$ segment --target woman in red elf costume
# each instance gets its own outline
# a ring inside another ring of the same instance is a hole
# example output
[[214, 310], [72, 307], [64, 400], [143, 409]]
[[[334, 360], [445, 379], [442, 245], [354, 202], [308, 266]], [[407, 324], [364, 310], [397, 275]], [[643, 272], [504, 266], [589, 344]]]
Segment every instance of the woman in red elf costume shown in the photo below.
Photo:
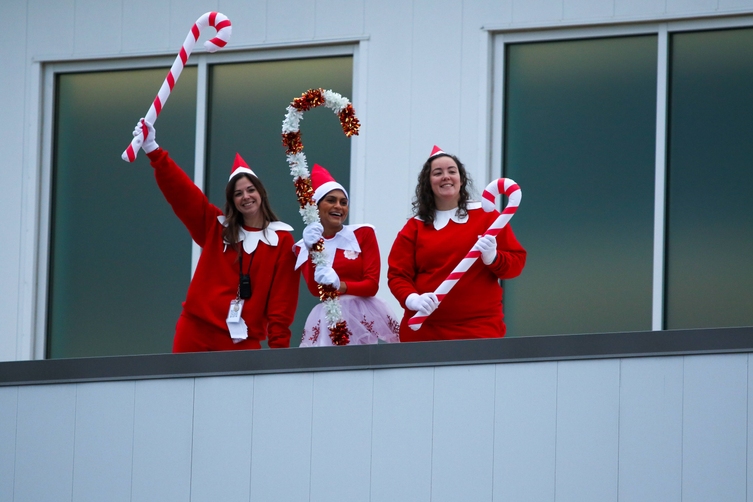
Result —
[[[497, 280], [514, 278], [520, 274], [526, 262], [526, 252], [516, 239], [509, 224], [505, 226], [496, 238], [491, 235], [480, 237], [500, 214], [496, 211], [484, 212], [480, 203], [470, 201], [469, 187], [470, 181], [464, 166], [456, 156], [448, 154], [435, 145], [419, 175], [413, 203], [414, 215], [398, 234], [388, 257], [388, 282], [391, 292], [405, 309], [400, 329], [400, 341], [418, 341], [500, 337], [505, 335], [502, 307], [502, 290]], [[439, 301], [433, 292], [464, 257], [477, 241], [481, 256], [446, 296], [438, 310]], [[408, 320], [418, 311], [431, 314], [417, 331], [410, 330]]]
[[186, 352], [249, 349], [259, 349], [261, 341], [268, 339], [268, 345], [273, 348], [288, 347], [290, 343], [290, 328], [297, 304], [299, 275], [294, 266], [292, 227], [278, 220], [271, 208], [263, 184], [238, 153], [225, 191], [226, 197], [224, 212], [210, 203], [205, 195], [156, 142], [154, 126], [142, 119], [134, 131], [134, 136], [146, 128], [143, 148], [151, 162], [159, 188], [202, 251], [176, 326], [173, 352]]
[[[319, 297], [317, 283], [331, 285], [338, 290], [342, 315], [350, 332], [350, 345], [375, 344], [380, 339], [386, 342], [398, 342], [398, 323], [395, 315], [385, 302], [375, 297], [379, 287], [380, 255], [374, 228], [367, 224], [344, 225], [349, 209], [349, 198], [346, 190], [322, 166], [314, 165], [311, 174], [313, 198], [317, 205], [321, 223], [312, 223], [304, 229], [301, 241], [296, 243], [298, 254], [296, 269], [302, 266], [303, 276], [311, 293]], [[301, 347], [331, 346], [328, 324], [322, 303], [313, 308], [305, 324]], [[322, 238], [326, 264], [314, 266], [309, 255], [309, 249]]]

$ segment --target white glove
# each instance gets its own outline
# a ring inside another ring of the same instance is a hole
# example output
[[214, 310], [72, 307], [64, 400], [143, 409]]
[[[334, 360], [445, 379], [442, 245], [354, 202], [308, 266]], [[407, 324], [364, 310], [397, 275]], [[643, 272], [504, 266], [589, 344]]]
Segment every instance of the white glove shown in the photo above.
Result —
[[408, 309], [418, 312], [421, 312], [428, 315], [434, 311], [439, 306], [439, 301], [436, 295], [432, 292], [430, 293], [424, 293], [420, 295], [416, 293], [411, 294], [405, 299], [405, 304]]
[[475, 246], [481, 253], [482, 262], [487, 266], [492, 264], [496, 258], [497, 254], [497, 242], [495, 237], [491, 235], [486, 235], [480, 238], [479, 238]]
[[160, 147], [156, 142], [156, 131], [151, 123], [142, 118], [138, 122], [133, 132], [133, 136], [135, 137], [144, 132], [144, 138], [142, 148], [146, 154], [148, 154]]
[[316, 222], [310, 224], [305, 227], [302, 233], [303, 242], [305, 246], [309, 249], [321, 239], [323, 234], [323, 227], [320, 222]]
[[317, 266], [314, 273], [314, 277], [315, 281], [319, 284], [326, 285], [332, 285], [335, 289], [339, 289], [340, 285], [340, 281], [339, 277], [333, 268], [325, 266]]

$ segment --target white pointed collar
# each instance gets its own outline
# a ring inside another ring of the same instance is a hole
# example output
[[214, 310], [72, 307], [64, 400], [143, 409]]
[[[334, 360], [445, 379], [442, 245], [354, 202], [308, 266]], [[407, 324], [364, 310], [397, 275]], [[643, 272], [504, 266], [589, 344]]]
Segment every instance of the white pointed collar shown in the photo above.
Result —
[[[466, 223], [468, 219], [468, 215], [460, 216], [457, 213], [457, 208], [447, 210], [436, 210], [433, 225], [437, 231], [444, 228], [449, 222], [451, 220], [458, 224], [462, 224]], [[477, 209], [481, 207], [481, 202], [475, 201], [470, 201], [467, 205], [467, 210]], [[415, 217], [419, 219], [421, 218]]]
[[[269, 224], [266, 229], [260, 230], [248, 230], [242, 227], [239, 230], [238, 240], [243, 243], [244, 252], [249, 254], [255, 251], [260, 241], [275, 248], [279, 242], [279, 237], [276, 231], [293, 231], [292, 226], [280, 221], [269, 222]], [[225, 216], [221, 215], [216, 218], [223, 226], [227, 226], [225, 222]], [[225, 251], [229, 243], [225, 240]]]
[[[354, 224], [352, 225], [344, 225], [342, 230], [336, 233], [331, 239], [324, 238], [324, 249], [323, 253], [327, 261], [328, 266], [332, 266], [334, 259], [336, 250], [341, 249], [345, 251], [352, 251], [360, 253], [361, 249], [357, 239], [354, 233], [357, 229], [365, 226], [373, 228], [373, 226], [368, 224]], [[297, 270], [308, 258], [309, 252], [302, 239], [295, 243], [295, 246], [300, 248], [295, 267]]]

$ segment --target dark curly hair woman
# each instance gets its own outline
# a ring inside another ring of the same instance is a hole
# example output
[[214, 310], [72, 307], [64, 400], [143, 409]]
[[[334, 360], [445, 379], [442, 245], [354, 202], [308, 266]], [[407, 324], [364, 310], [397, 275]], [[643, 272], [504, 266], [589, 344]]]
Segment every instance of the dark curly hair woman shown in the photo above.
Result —
[[[499, 215], [498, 211], [484, 212], [480, 203], [469, 200], [472, 183], [460, 159], [435, 147], [419, 173], [413, 206], [414, 215], [398, 234], [389, 255], [388, 282], [390, 290], [405, 310], [400, 329], [400, 341], [419, 341], [503, 337], [506, 331], [503, 320], [501, 279], [512, 279], [523, 271], [527, 253], [514, 236], [509, 224], [495, 237], [490, 235], [481, 237]], [[433, 292], [474, 246], [480, 253], [480, 259], [474, 263], [441, 302]], [[431, 315], [416, 332], [408, 327], [408, 320], [417, 312]]]

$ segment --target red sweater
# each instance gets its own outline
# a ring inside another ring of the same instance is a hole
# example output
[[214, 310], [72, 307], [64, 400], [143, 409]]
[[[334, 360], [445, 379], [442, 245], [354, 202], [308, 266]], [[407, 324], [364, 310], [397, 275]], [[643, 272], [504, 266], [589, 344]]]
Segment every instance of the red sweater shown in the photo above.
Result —
[[[355, 252], [337, 249], [334, 256], [333, 268], [338, 275], [341, 281], [347, 283], [347, 290], [345, 294], [366, 297], [375, 296], [379, 288], [380, 258], [378, 244], [374, 230], [368, 226], [362, 226], [353, 231], [361, 251], [356, 257]], [[301, 268], [309, 290], [314, 296], [319, 297], [317, 284], [314, 278], [314, 268], [310, 256]]]
[[[239, 282], [238, 254], [234, 247], [225, 245], [222, 236], [224, 227], [217, 219], [223, 214], [220, 209], [210, 203], [204, 194], [171, 158], [166, 151], [160, 148], [148, 154], [159, 188], [202, 251], [183, 306], [184, 312], [229, 333], [226, 322], [231, 300], [235, 299]], [[243, 305], [242, 316], [248, 328], [248, 338], [261, 341], [268, 338], [270, 347], [289, 347], [291, 334], [290, 327], [297, 307], [299, 275], [294, 269], [295, 259], [292, 249], [294, 242], [290, 232], [278, 231], [279, 242], [275, 247], [259, 241], [253, 256], [249, 273], [253, 295]], [[248, 266], [251, 255], [245, 253], [243, 261], [244, 270]]]
[[[430, 315], [419, 330], [412, 331], [406, 321], [416, 313], [406, 309], [400, 328], [400, 341], [418, 341], [502, 337], [505, 333], [502, 309], [502, 291], [497, 279], [507, 279], [519, 276], [525, 264], [526, 252], [516, 239], [508, 224], [497, 237], [497, 259], [488, 267], [479, 258], [446, 296], [436, 311]], [[500, 214], [496, 211], [487, 213], [480, 209], [469, 209], [466, 223], [457, 223], [451, 220], [443, 229], [436, 230], [433, 225], [426, 226], [423, 222], [412, 217], [399, 233], [389, 254], [388, 284], [392, 293], [405, 309], [405, 299], [413, 293], [433, 292], [470, 250], [479, 237]]]

